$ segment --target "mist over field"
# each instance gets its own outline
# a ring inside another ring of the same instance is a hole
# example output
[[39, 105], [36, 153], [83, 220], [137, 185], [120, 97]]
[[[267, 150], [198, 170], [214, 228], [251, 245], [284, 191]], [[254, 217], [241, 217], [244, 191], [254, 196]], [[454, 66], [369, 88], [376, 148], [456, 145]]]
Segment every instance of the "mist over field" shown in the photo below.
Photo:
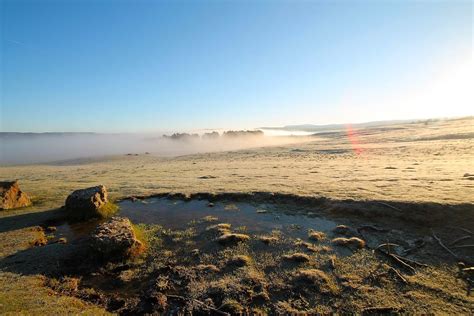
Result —
[[0, 165], [47, 163], [84, 158], [90, 158], [114, 155], [123, 155], [150, 154], [165, 157], [169, 157], [197, 153], [244, 149], [265, 146], [279, 145], [302, 142], [309, 139], [306, 137], [295, 137], [287, 135], [283, 136], [249, 135], [231, 137], [222, 135], [211, 137], [200, 136], [196, 134], [174, 134], [182, 137], [164, 137], [160, 135], [144, 134], [106, 134], [84, 133], [0, 133]]

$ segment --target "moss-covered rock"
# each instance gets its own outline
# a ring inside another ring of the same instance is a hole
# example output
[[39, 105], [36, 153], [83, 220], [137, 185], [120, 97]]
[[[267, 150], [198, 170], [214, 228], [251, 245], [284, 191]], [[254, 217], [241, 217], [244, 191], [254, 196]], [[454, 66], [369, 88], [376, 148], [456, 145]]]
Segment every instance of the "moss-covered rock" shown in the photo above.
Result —
[[118, 260], [136, 256], [144, 252], [145, 248], [143, 242], [138, 239], [132, 224], [128, 218], [120, 217], [114, 217], [106, 223], [99, 225], [91, 237], [91, 246], [93, 250], [103, 258], [110, 260]]
[[118, 208], [115, 204], [111, 203], [108, 199], [108, 193], [106, 187], [102, 185], [98, 185], [98, 186], [77, 190], [71, 193], [67, 198], [65, 204], [65, 208], [69, 218], [76, 220], [85, 220], [91, 218], [109, 218], [117, 212]]

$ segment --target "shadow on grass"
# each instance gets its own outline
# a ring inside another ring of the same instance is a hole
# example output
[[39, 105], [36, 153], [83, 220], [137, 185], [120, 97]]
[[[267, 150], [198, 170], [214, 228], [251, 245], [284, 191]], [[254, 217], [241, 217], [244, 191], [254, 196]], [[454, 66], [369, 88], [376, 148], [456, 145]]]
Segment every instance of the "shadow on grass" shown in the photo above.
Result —
[[32, 275], [39, 274], [47, 276], [56, 276], [71, 273], [69, 270], [74, 269], [74, 274], [77, 274], [78, 268], [82, 264], [78, 264], [88, 257], [88, 247], [83, 243], [77, 243], [65, 244], [53, 243], [40, 247], [32, 247], [15, 253], [0, 260], [0, 270], [25, 275]]
[[11, 231], [19, 229], [41, 225], [49, 225], [56, 224], [65, 220], [63, 210], [61, 209], [50, 209], [52, 210], [39, 211], [23, 214], [0, 218], [0, 233]]

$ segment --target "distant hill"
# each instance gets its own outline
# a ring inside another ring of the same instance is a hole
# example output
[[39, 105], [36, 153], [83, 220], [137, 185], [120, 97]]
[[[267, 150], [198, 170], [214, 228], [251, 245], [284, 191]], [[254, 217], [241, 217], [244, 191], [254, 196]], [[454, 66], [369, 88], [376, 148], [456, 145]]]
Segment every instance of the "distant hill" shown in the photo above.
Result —
[[309, 124], [293, 125], [289, 125], [281, 127], [261, 127], [261, 129], [274, 130], [295, 131], [312, 132], [334, 130], [339, 130], [344, 128], [348, 125], [350, 125], [355, 128], [362, 128], [382, 126], [399, 124], [415, 122], [419, 120], [392, 120], [388, 121], [376, 121], [361, 123], [349, 124], [335, 124], [319, 125]]
[[98, 135], [97, 133], [89, 132], [43, 132], [39, 133], [29, 132], [0, 132], [0, 138], [9, 138], [30, 137], [42, 137], [47, 136], [45, 137], [52, 136], [50, 137], [65, 136], [71, 136]]

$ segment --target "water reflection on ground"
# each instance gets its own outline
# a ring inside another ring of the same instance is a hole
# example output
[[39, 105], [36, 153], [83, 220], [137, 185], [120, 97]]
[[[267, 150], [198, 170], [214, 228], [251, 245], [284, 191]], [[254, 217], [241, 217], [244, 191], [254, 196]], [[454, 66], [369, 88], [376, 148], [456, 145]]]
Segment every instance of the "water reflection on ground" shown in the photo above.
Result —
[[165, 199], [167, 198], [148, 198], [150, 199], [140, 200], [133, 202], [128, 200], [120, 202], [120, 215], [128, 217], [135, 223], [158, 224], [167, 228], [174, 229], [184, 229], [193, 221], [199, 220], [207, 216], [217, 217], [217, 221], [228, 223], [235, 227], [245, 226], [248, 233], [267, 233], [273, 230], [278, 230], [299, 237], [306, 237], [308, 228], [320, 231], [328, 231], [333, 229], [336, 225], [334, 222], [320, 217], [310, 217], [302, 215], [290, 215], [291, 210], [282, 208], [272, 204], [256, 204], [241, 202], [217, 202], [210, 205], [208, 200], [194, 200], [188, 201]]

